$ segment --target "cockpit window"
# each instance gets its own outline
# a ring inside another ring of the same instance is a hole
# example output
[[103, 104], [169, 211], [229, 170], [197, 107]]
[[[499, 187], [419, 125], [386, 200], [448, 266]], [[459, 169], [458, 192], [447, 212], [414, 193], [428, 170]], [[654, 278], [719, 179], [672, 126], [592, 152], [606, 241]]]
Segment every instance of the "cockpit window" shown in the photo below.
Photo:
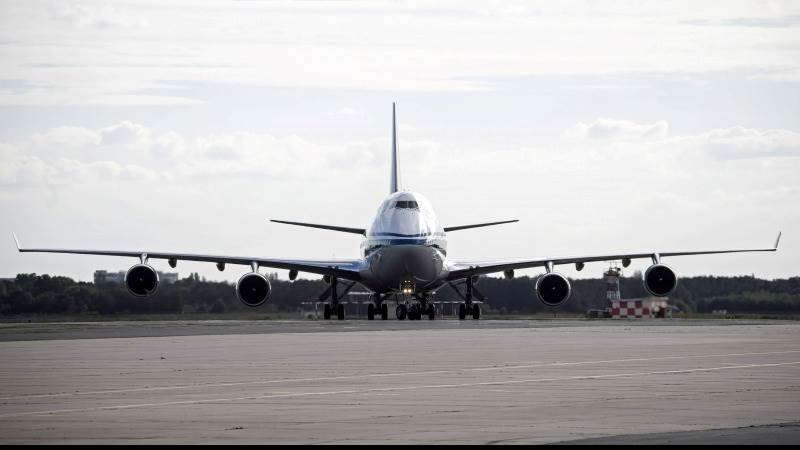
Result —
[[395, 208], [408, 209], [419, 209], [418, 205], [416, 201], [397, 201], [395, 204]]

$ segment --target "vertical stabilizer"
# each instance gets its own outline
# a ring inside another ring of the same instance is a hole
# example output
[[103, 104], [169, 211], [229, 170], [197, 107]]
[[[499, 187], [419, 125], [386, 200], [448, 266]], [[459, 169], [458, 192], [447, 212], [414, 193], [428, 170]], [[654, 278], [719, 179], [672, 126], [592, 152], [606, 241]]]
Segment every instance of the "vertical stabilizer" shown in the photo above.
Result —
[[392, 124], [392, 132], [391, 165], [390, 194], [399, 191], [399, 174], [397, 156], [397, 136], [396, 121], [395, 104], [393, 101]]

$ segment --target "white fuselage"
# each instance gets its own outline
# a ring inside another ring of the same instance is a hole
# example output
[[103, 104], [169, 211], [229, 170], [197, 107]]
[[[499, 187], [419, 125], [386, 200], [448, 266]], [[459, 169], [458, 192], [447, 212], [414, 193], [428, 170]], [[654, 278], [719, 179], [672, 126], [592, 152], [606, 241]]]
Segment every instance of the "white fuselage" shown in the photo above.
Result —
[[443, 228], [437, 219], [430, 202], [422, 195], [412, 192], [402, 191], [391, 194], [382, 202], [361, 246], [362, 255], [366, 263], [364, 269], [361, 273], [362, 284], [378, 293], [395, 292], [412, 287], [414, 293], [424, 293], [441, 285], [447, 277], [446, 252], [446, 236]]

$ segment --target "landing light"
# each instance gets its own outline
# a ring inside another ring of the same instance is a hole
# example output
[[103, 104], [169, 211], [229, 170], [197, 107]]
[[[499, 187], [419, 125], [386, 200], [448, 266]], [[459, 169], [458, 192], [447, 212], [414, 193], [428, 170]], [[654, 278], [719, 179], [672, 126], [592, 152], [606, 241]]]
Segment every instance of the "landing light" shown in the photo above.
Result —
[[409, 280], [405, 280], [400, 283], [400, 290], [402, 294], [412, 294], [414, 291], [414, 285], [413, 281]]

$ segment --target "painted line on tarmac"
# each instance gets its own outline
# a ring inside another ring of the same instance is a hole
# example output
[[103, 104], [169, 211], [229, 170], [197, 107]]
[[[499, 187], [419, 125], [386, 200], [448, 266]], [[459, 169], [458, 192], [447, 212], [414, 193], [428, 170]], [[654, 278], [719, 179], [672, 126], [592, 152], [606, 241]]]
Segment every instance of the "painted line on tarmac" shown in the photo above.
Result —
[[428, 389], [442, 389], [523, 384], [565, 381], [579, 381], [600, 379], [623, 378], [659, 375], [668, 375], [755, 368], [761, 368], [800, 365], [800, 361], [781, 363], [753, 364], [704, 368], [680, 369], [660, 371], [591, 375], [513, 380], [480, 382], [470, 383], [375, 388], [360, 390], [339, 390], [333, 391], [274, 393], [258, 396], [250, 396], [216, 399], [206, 399], [153, 403], [122, 405], [26, 412], [0, 414], [0, 418], [6, 418], [30, 416], [117, 410], [136, 409], [140, 408], [204, 404], [271, 399], [350, 394], [366, 394]]
[[508, 366], [497, 366], [413, 372], [378, 373], [320, 377], [234, 382], [204, 383], [195, 384], [104, 390], [21, 395], [16, 396], [0, 397], [0, 401], [24, 399], [46, 398], [143, 392], [203, 388], [230, 387], [287, 383], [329, 381], [389, 377], [450, 374], [474, 371], [496, 371], [568, 366], [636, 362], [643, 362], [665, 360], [751, 356], [762, 356], [800, 353], [800, 349], [786, 351], [760, 352], [718, 354], [650, 357], [651, 358], [634, 358], [569, 362], [558, 362]]

